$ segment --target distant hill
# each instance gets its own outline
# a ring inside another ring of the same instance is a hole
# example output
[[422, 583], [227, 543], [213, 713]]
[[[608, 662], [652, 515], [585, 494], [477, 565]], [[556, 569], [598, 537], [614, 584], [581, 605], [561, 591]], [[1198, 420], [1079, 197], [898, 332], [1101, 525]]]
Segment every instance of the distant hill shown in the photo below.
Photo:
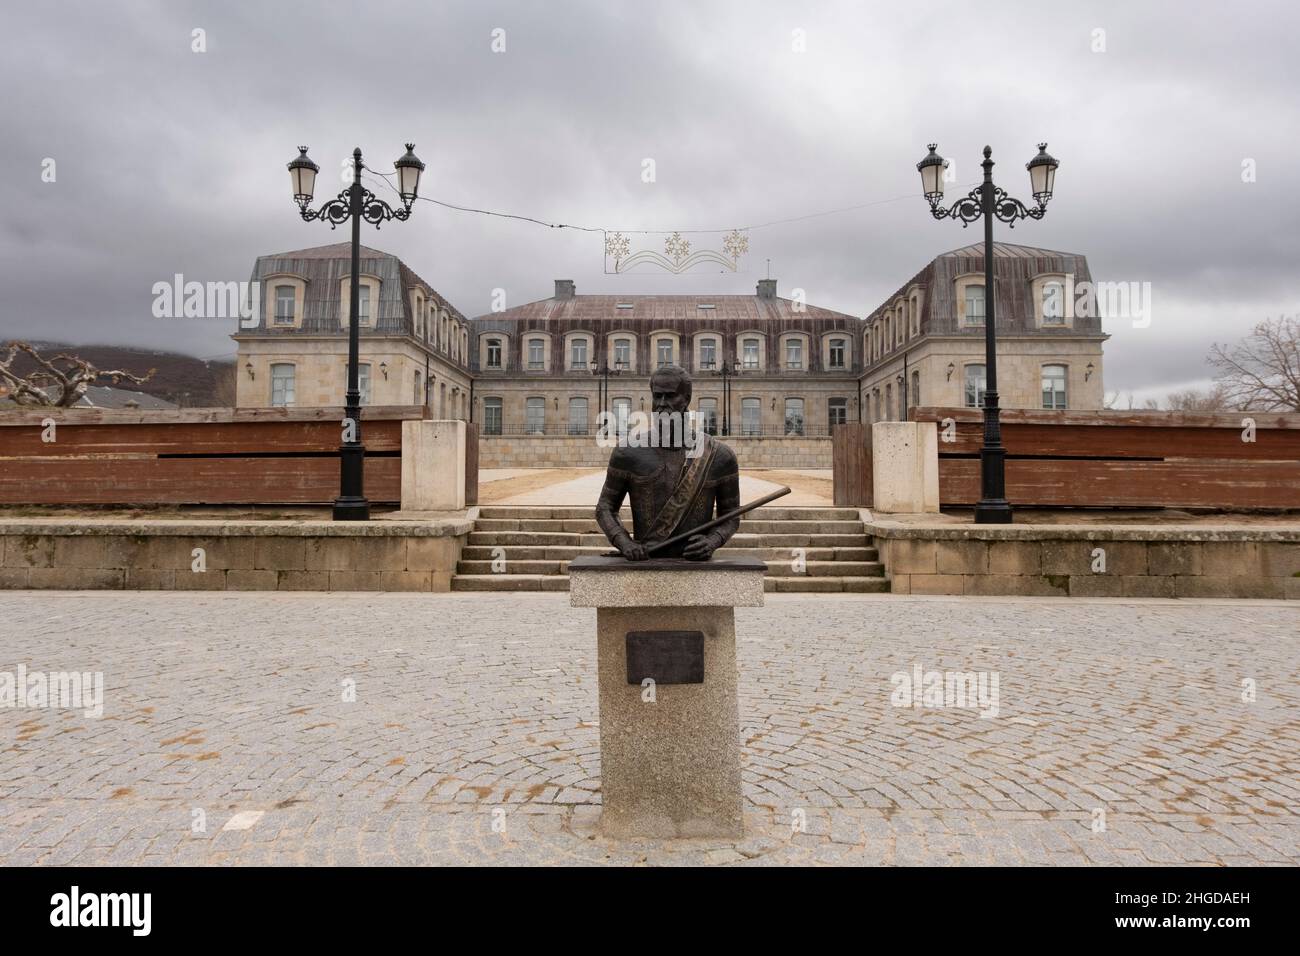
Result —
[[[152, 378], [141, 385], [124, 382], [123, 387], [157, 397], [181, 407], [230, 407], [234, 404], [235, 370], [233, 357], [225, 361], [208, 361], [182, 354], [130, 347], [99, 345], [80, 346], [27, 340], [47, 360], [63, 352], [87, 360], [100, 369], [121, 370], [140, 375], [146, 374], [151, 368], [156, 370]], [[21, 352], [14, 362], [14, 371], [24, 376], [36, 367], [29, 357]], [[100, 384], [112, 384], [102, 379]], [[0, 345], [7, 345], [7, 338]]]

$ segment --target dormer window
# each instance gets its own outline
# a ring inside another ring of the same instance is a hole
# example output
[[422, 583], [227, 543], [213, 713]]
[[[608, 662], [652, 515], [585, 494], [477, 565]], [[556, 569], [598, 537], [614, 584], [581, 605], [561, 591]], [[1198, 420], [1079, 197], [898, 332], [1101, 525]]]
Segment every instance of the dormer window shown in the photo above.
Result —
[[531, 370], [540, 370], [544, 369], [544, 353], [545, 343], [543, 339], [536, 338], [529, 340], [528, 347], [529, 351], [528, 368]]
[[846, 352], [846, 341], [843, 339], [831, 339], [829, 353], [829, 368], [842, 369], [846, 366], [845, 358]]
[[802, 340], [795, 338], [787, 339], [786, 346], [786, 368], [797, 370], [803, 368], [803, 345]]
[[287, 285], [280, 285], [275, 288], [275, 325], [293, 325], [295, 317], [295, 287]]
[[965, 287], [965, 302], [964, 325], [985, 325], [985, 286], [981, 284], [970, 284]]
[[616, 309], [623, 310], [630, 310], [634, 308], [634, 303], [616, 303]]
[[493, 369], [500, 369], [502, 366], [502, 343], [500, 339], [489, 339], [487, 342], [487, 367]]
[[1065, 324], [1065, 292], [1063, 282], [1052, 280], [1042, 284], [1042, 307], [1043, 325], [1048, 326], [1057, 326]]
[[701, 303], [697, 305], [697, 309], [704, 310], [711, 310], [716, 309], [716, 304], [711, 304]]

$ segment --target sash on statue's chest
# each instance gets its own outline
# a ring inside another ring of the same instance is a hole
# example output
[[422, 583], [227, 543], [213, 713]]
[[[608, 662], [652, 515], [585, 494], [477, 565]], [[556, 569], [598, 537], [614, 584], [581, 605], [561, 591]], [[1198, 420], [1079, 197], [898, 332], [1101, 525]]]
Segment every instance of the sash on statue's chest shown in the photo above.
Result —
[[717, 446], [707, 433], [700, 432], [697, 439], [702, 445], [698, 456], [687, 455], [674, 487], [664, 507], [656, 517], [646, 536], [647, 543], [654, 543], [690, 529], [679, 527], [685, 517], [693, 511], [693, 507], [705, 489]]

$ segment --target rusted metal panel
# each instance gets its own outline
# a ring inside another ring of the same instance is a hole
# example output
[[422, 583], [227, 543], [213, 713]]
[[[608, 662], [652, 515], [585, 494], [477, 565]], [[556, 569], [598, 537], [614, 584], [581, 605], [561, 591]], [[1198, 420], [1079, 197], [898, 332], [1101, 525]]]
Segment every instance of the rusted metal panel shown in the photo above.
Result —
[[[1213, 508], [1227, 510], [1300, 508], [1300, 462], [1253, 462], [1200, 459], [1150, 462], [1135, 461], [1049, 460], [1008, 459], [1006, 466], [1007, 496], [1014, 506], [1074, 507], [1134, 507]], [[976, 458], [940, 460], [940, 498], [943, 505], [972, 505], [980, 499], [980, 464]]]
[[469, 422], [466, 426], [465, 500], [467, 506], [474, 506], [478, 504], [479, 464], [479, 429], [477, 423]]
[[[18, 459], [5, 462], [0, 479], [0, 504], [107, 505], [206, 504], [330, 504], [340, 491], [338, 458], [139, 458], [105, 460], [80, 458]], [[366, 460], [365, 489], [368, 498], [375, 503], [397, 503], [400, 499], [400, 457], [385, 457]]]
[[872, 469], [870, 425], [854, 422], [836, 425], [832, 430], [833, 500], [836, 507], [869, 507], [872, 503]]

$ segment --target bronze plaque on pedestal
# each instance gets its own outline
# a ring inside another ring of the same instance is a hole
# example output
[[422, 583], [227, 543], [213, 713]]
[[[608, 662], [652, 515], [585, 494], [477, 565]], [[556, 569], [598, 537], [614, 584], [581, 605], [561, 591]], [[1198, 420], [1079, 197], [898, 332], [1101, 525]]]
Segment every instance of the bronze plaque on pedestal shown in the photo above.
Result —
[[702, 684], [704, 679], [703, 631], [631, 631], [626, 633], [627, 680], [629, 684], [640, 685], [646, 677], [658, 684]]

